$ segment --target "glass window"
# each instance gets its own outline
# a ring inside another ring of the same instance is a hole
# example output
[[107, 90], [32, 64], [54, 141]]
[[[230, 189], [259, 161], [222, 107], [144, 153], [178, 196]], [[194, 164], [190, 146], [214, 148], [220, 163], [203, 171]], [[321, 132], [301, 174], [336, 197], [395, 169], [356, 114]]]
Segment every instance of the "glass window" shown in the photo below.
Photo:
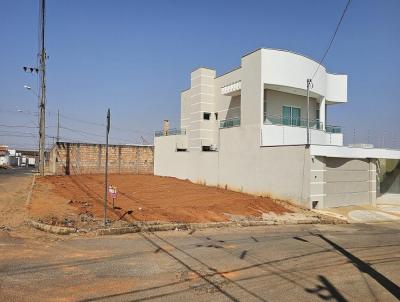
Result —
[[296, 107], [287, 106], [283, 106], [283, 115], [283, 121], [282, 121], [284, 125], [300, 126], [301, 124], [301, 109]]
[[283, 115], [282, 113], [283, 119], [283, 124], [286, 125], [291, 125], [291, 107], [285, 106], [283, 106]]

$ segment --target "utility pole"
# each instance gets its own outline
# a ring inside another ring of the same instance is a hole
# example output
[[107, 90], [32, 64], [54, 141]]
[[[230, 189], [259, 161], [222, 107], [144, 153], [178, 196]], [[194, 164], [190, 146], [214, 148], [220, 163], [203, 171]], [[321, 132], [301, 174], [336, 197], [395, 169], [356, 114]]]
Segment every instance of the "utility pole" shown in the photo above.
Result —
[[105, 179], [104, 198], [104, 225], [106, 228], [107, 218], [107, 207], [108, 187], [108, 139], [110, 127], [110, 109], [108, 109], [107, 116], [106, 136], [106, 151], [105, 170]]
[[57, 112], [57, 136], [56, 141], [58, 144], [59, 140], [59, 132], [60, 124], [59, 109]]
[[312, 88], [312, 79], [307, 79], [307, 144], [309, 147], [310, 143], [310, 129], [309, 125], [310, 111], [310, 104], [309, 99], [310, 85]]
[[46, 62], [45, 39], [45, 0], [40, 0], [40, 55], [40, 66], [39, 70], [40, 76], [40, 94], [39, 117], [39, 171], [41, 176], [45, 175], [44, 174], [45, 166], [45, 116], [46, 94], [46, 84], [45, 80], [46, 68]]

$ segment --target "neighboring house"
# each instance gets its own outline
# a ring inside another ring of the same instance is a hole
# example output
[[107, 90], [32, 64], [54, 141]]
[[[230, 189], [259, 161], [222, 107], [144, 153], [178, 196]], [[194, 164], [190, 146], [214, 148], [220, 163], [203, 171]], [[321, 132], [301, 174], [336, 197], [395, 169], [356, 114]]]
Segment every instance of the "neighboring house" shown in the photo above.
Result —
[[[329, 73], [314, 60], [289, 51], [269, 49], [259, 49], [242, 57], [241, 66], [220, 76], [216, 76], [216, 70], [201, 67], [191, 73], [191, 87], [181, 93], [181, 128], [155, 132], [155, 162], [154, 171], [156, 175], [171, 176], [196, 182], [254, 194], [286, 199], [309, 208], [323, 208], [350, 204], [375, 203], [377, 192], [377, 158], [400, 159], [400, 150], [343, 147], [343, 137], [340, 127], [326, 124], [329, 107], [347, 102], [347, 75]], [[307, 118], [306, 83], [308, 78], [312, 78], [312, 87], [310, 91], [309, 120], [309, 144], [307, 144]]]
[[3, 145], [1, 146], [0, 147], [0, 167], [5, 167], [9, 165], [9, 160], [8, 147]]

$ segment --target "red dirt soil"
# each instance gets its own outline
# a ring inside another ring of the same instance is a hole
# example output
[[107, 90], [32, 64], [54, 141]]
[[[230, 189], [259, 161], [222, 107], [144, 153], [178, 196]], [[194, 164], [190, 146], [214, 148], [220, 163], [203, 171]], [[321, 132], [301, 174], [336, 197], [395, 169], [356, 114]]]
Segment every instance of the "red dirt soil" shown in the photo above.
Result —
[[[256, 217], [260, 217], [262, 213], [273, 212], [279, 214], [290, 211], [269, 198], [254, 196], [213, 187], [209, 187], [169, 177], [160, 177], [152, 175], [126, 175], [116, 174], [109, 176], [109, 185], [117, 186], [118, 194], [115, 205], [122, 209], [112, 209], [112, 199], [108, 197], [108, 217], [112, 220], [116, 220], [129, 210], [133, 210], [132, 214], [123, 216], [125, 221], [163, 221], [186, 222], [207, 222], [228, 221], [229, 217], [223, 213]], [[33, 217], [47, 219], [51, 217], [61, 220], [67, 217], [72, 217], [76, 220], [78, 214], [89, 213], [95, 218], [102, 218], [104, 214], [104, 175], [81, 175], [79, 176], [46, 176], [37, 178], [29, 213]]]

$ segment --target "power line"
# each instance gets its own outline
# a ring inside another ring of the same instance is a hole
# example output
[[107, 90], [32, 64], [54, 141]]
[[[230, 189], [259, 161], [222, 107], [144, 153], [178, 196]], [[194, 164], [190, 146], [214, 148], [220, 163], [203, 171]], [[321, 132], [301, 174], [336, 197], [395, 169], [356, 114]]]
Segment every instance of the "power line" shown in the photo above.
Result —
[[23, 128], [36, 129], [38, 128], [37, 126], [33, 126], [17, 125], [12, 125], [0, 124], [0, 127], [9, 128]]
[[314, 78], [319, 69], [321, 65], [324, 61], [332, 45], [338, 31], [346, 13], [351, 2], [351, 0], [348, 0], [348, 1], [345, 8], [344, 9], [340, 19], [337, 25], [333, 35], [325, 52], [323, 56], [319, 62], [318, 66], [311, 79], [315, 79]]
[[[60, 117], [62, 117], [69, 120], [81, 123], [95, 126], [103, 128], [107, 126], [105, 124], [92, 121], [84, 120], [73, 117], [60, 113]], [[154, 133], [151, 131], [140, 130], [136, 130], [118, 127], [116, 126], [112, 126], [111, 130], [117, 130], [122, 132], [131, 133], [141, 134], [145, 134], [153, 136]], [[0, 112], [5, 112], [15, 114], [19, 114], [24, 113], [22, 114], [36, 116], [39, 114], [36, 112], [34, 112], [26, 110], [16, 111], [18, 110], [0, 110]], [[52, 112], [48, 111], [46, 112], [50, 114], [54, 112]]]

